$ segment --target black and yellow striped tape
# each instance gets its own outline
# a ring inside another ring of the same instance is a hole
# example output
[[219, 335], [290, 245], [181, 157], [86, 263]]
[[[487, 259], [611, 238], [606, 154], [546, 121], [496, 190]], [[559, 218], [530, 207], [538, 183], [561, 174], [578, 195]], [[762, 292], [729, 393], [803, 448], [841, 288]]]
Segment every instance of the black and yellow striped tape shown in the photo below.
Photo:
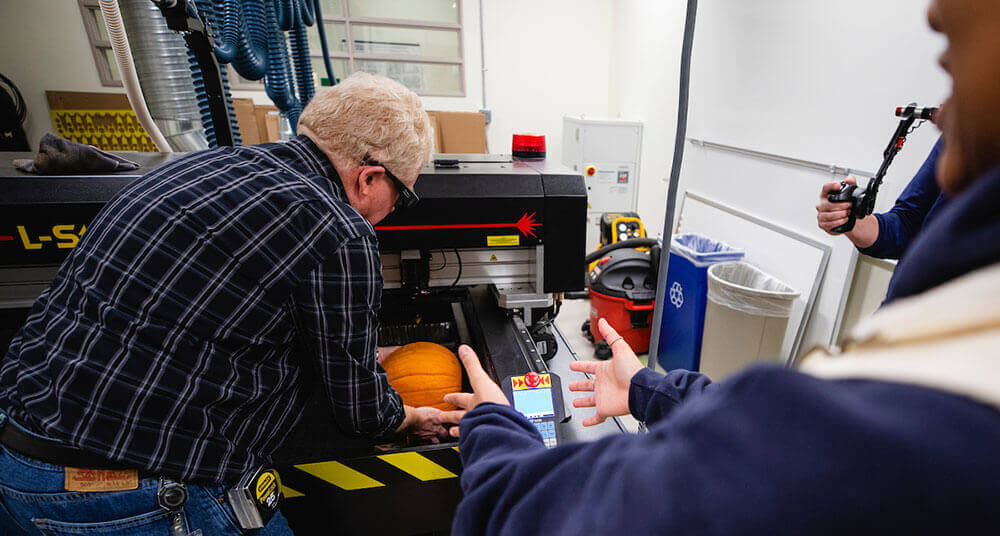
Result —
[[[339, 490], [348, 492], [389, 486], [399, 482], [413, 483], [415, 479], [420, 482], [428, 482], [458, 478], [461, 470], [457, 446], [440, 449], [392, 453], [348, 460], [334, 460], [294, 465], [294, 469], [305, 473]], [[282, 489], [285, 499], [303, 497], [307, 494], [290, 486], [286, 474], [282, 474], [283, 484]]]

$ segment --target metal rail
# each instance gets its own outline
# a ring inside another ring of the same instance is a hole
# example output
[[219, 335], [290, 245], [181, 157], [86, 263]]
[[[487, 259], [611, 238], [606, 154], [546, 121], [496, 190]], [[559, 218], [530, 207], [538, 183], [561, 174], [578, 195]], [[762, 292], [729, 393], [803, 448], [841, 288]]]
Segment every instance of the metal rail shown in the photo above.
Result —
[[805, 160], [786, 156], [712, 142], [693, 138], [687, 138], [690, 143], [696, 146], [725, 151], [804, 168], [827, 172], [833, 175], [840, 176], [853, 175], [868, 178], [874, 178], [874, 173], [847, 167], [842, 167], [835, 165]]

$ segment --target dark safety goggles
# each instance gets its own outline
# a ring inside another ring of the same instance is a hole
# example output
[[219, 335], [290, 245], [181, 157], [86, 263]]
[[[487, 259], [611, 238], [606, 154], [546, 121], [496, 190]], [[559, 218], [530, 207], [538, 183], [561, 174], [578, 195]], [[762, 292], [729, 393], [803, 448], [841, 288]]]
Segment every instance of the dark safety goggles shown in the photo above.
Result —
[[419, 197], [385, 166], [376, 160], [367, 157], [362, 161], [362, 165], [382, 167], [386, 176], [394, 183], [399, 195], [395, 204], [395, 210], [409, 209], [416, 205], [419, 201]]

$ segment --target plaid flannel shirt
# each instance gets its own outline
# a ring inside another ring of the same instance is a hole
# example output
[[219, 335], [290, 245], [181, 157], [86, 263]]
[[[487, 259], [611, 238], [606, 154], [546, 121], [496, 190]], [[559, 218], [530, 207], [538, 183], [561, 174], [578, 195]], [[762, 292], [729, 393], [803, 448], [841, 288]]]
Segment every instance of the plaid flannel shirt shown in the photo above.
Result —
[[339, 427], [345, 432], [376, 438], [389, 437], [404, 420], [403, 404], [376, 362], [377, 331], [382, 287], [381, 266], [373, 227], [348, 204], [341, 182], [328, 158], [305, 136], [284, 143], [207, 150], [164, 165], [127, 186], [105, 206], [32, 309], [26, 323], [0, 364], [0, 410], [42, 433], [131, 466], [185, 480], [231, 481], [269, 459], [299, 418], [307, 393], [317, 385], [329, 400]]

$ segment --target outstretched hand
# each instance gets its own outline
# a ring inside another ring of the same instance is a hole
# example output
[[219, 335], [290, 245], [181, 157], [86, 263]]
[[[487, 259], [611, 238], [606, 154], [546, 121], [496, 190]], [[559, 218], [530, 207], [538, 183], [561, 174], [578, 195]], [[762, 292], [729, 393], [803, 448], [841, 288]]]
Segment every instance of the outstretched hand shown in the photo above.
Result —
[[592, 426], [603, 423], [608, 417], [622, 416], [629, 414], [628, 397], [631, 379], [643, 366], [629, 346], [608, 323], [605, 319], [601, 318], [598, 323], [598, 328], [602, 336], [608, 343], [613, 353], [612, 359], [603, 362], [585, 361], [575, 361], [570, 364], [570, 369], [592, 375], [591, 379], [575, 381], [569, 384], [569, 391], [592, 392], [592, 395], [573, 399], [573, 406], [578, 408], [585, 407], [596, 407], [596, 415], [583, 420], [583, 426]]
[[[459, 357], [466, 371], [473, 393], [450, 393], [444, 396], [444, 401], [458, 407], [458, 410], [442, 412], [441, 421], [445, 423], [458, 424], [461, 419], [468, 411], [481, 403], [488, 402], [510, 405], [502, 390], [489, 376], [483, 369], [479, 359], [475, 352], [468, 345], [461, 345], [458, 351]], [[450, 429], [451, 437], [459, 437], [460, 433], [458, 425]]]

